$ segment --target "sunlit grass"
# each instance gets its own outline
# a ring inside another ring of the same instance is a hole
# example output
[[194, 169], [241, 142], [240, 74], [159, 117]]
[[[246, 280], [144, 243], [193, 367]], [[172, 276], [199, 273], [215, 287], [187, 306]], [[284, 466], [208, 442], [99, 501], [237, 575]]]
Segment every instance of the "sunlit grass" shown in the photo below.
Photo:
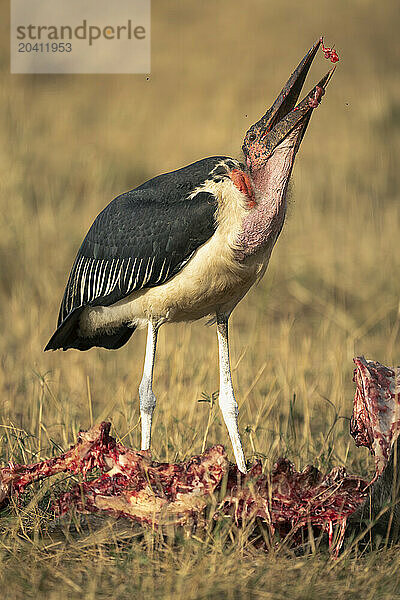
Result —
[[[362, 0], [295, 4], [291, 2], [224, 2], [216, 3], [153, 3], [152, 72], [149, 80], [141, 76], [9, 76], [7, 19], [2, 19], [2, 84], [0, 90], [0, 315], [0, 459], [26, 462], [49, 456], [74, 442], [78, 430], [102, 419], [110, 419], [117, 434], [135, 448], [139, 445], [138, 389], [144, 352], [144, 332], [137, 332], [127, 346], [116, 352], [99, 351], [44, 354], [42, 350], [53, 330], [65, 281], [80, 241], [97, 213], [117, 194], [156, 174], [213, 154], [239, 155], [243, 132], [263, 112], [308, 46], [323, 32], [329, 45], [335, 42], [342, 59], [322, 105], [314, 115], [295, 167], [289, 216], [263, 282], [245, 297], [231, 319], [233, 377], [240, 409], [240, 424], [247, 458], [262, 457], [267, 470], [278, 456], [285, 455], [299, 468], [310, 462], [325, 470], [336, 464], [366, 476], [374, 466], [365, 449], [356, 449], [348, 433], [353, 394], [352, 357], [362, 353], [389, 365], [399, 363], [399, 290], [399, 99], [398, 57], [394, 45], [399, 23], [395, 6]], [[229, 531], [223, 536], [132, 531], [123, 524], [109, 524], [74, 535], [54, 530], [49, 506], [54, 490], [48, 484], [33, 487], [27, 501], [2, 513], [0, 523], [0, 578], [9, 598], [121, 597], [184, 598], [312, 598], [397, 598], [400, 551], [391, 549], [333, 563], [324, 549], [318, 547], [306, 557], [295, 557], [284, 545], [267, 553], [250, 545], [245, 533]], [[159, 460], [180, 460], [200, 451], [204, 445], [223, 442], [232, 456], [219, 409], [201, 399], [218, 391], [216, 335], [214, 329], [195, 322], [188, 326], [166, 326], [161, 329], [155, 374], [156, 407], [152, 451]], [[330, 65], [321, 56], [312, 69], [310, 86]]]

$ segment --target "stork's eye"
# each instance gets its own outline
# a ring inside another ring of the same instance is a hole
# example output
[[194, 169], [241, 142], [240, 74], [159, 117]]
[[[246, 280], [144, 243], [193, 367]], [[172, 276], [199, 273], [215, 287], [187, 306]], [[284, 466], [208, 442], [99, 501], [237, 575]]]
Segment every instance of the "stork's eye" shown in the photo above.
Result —
[[256, 134], [254, 133], [250, 133], [248, 137], [248, 141], [250, 142], [254, 142], [256, 138]]

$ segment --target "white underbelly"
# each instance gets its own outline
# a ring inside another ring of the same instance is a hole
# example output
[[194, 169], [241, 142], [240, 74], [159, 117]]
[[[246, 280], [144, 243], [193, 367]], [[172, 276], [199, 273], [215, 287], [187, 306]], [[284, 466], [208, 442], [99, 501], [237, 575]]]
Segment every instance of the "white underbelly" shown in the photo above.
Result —
[[143, 290], [136, 291], [127, 297], [108, 307], [88, 307], [83, 311], [80, 322], [80, 334], [89, 336], [102, 331], [111, 332], [122, 325], [142, 327], [151, 319], [161, 322], [175, 322], [196, 320], [220, 312], [229, 313], [247, 292], [264, 270], [269, 258], [269, 252], [263, 256], [246, 264], [241, 263], [234, 259], [234, 252], [223, 243], [219, 243], [218, 236], [214, 235], [208, 242], [198, 249], [193, 257], [178, 274], [164, 284]]

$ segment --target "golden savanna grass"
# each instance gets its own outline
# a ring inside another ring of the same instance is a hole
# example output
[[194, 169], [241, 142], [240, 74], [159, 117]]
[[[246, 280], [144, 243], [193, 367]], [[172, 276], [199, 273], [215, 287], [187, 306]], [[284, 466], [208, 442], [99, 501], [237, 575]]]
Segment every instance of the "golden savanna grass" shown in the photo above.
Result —
[[[263, 113], [305, 51], [322, 32], [328, 45], [336, 44], [341, 60], [321, 106], [314, 114], [296, 163], [288, 219], [262, 283], [250, 292], [234, 312], [231, 323], [233, 377], [240, 409], [240, 424], [247, 458], [262, 455], [268, 469], [279, 455], [287, 455], [299, 468], [310, 462], [325, 470], [336, 464], [362, 474], [370, 474], [374, 465], [366, 450], [356, 449], [348, 431], [353, 396], [352, 357], [363, 353], [388, 365], [399, 363], [399, 224], [399, 146], [400, 136], [398, 8], [395, 2], [305, 0], [188, 2], [154, 0], [152, 10], [152, 72], [150, 76], [10, 76], [8, 5], [1, 3], [0, 172], [0, 361], [1, 460], [33, 461], [67, 447], [90, 422], [111, 418], [115, 432], [135, 448], [139, 445], [138, 389], [144, 352], [144, 332], [136, 332], [129, 344], [117, 352], [105, 351], [42, 353], [52, 332], [67, 275], [79, 244], [95, 216], [115, 195], [159, 174], [212, 154], [239, 156], [244, 131]], [[46, 485], [35, 487], [27, 503], [2, 511], [0, 523], [0, 579], [4, 598], [242, 598], [399, 598], [400, 551], [396, 547], [332, 562], [324, 550], [312, 546], [310, 555], [295, 558], [282, 544], [267, 554], [250, 546], [245, 533], [230, 531], [226, 539], [209, 534], [165, 536], [105, 524], [103, 529], [74, 535], [53, 530], [48, 506], [52, 493]], [[160, 460], [179, 460], [200, 451], [203, 445], [222, 441], [232, 453], [219, 411], [197, 400], [218, 390], [216, 331], [200, 322], [187, 326], [167, 326], [161, 329], [155, 376], [156, 407], [153, 438], [153, 455]], [[321, 54], [311, 71], [307, 89], [330, 67]]]

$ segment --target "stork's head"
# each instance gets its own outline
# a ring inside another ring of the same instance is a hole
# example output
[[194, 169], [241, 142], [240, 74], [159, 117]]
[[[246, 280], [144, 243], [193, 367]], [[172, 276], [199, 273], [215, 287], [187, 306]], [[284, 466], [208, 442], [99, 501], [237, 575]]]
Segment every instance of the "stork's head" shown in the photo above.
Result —
[[280, 175], [277, 171], [283, 171], [284, 179], [288, 180], [296, 153], [302, 140], [313, 110], [317, 107], [325, 91], [326, 86], [335, 68], [330, 70], [301, 102], [295, 106], [312, 62], [321, 43], [320, 38], [307, 53], [290, 77], [270, 109], [247, 131], [242, 148], [248, 169], [256, 186], [265, 188], [272, 177]]

